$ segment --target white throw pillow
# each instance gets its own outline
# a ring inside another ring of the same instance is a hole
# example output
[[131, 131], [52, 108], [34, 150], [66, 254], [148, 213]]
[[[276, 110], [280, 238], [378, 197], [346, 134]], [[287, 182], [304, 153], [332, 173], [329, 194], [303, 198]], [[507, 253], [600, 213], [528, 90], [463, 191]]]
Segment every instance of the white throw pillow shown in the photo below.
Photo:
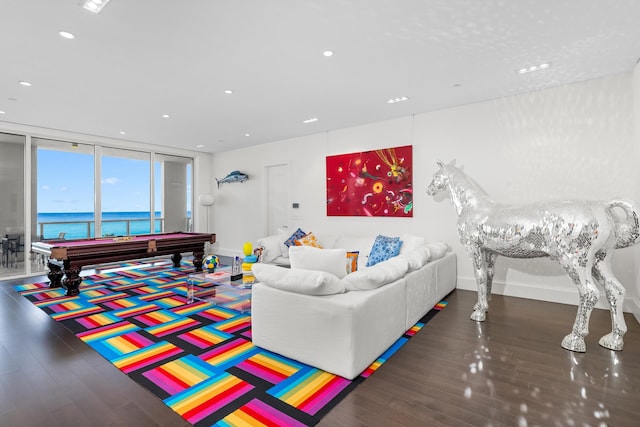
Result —
[[430, 242], [425, 245], [430, 250], [430, 260], [433, 261], [443, 257], [447, 253], [449, 249], [449, 245], [444, 242]]
[[397, 256], [387, 260], [349, 274], [345, 277], [342, 280], [347, 291], [362, 290], [368, 290], [375, 289], [399, 279], [405, 275], [409, 268], [409, 264], [406, 258]]
[[258, 239], [257, 242], [258, 247], [263, 247], [262, 258], [261, 262], [271, 262], [277, 258], [281, 256], [281, 251], [280, 246], [281, 240], [279, 235], [273, 235]]
[[423, 247], [425, 244], [425, 237], [417, 236], [406, 233], [399, 237], [402, 242], [403, 242], [400, 248], [400, 254], [405, 254], [419, 247]]
[[278, 230], [279, 242], [279, 246], [281, 254], [280, 255], [286, 258], [290, 257], [289, 256], [289, 248], [284, 242], [290, 237], [292, 233], [287, 229], [279, 228]]
[[289, 248], [289, 256], [291, 264], [291, 269], [318, 270], [330, 273], [339, 278], [343, 278], [347, 274], [346, 263], [346, 249], [322, 249], [309, 246], [293, 246]]
[[398, 257], [405, 258], [408, 262], [409, 267], [409, 271], [414, 271], [422, 267], [429, 261], [430, 257], [430, 253], [429, 249], [425, 246], [421, 246], [415, 248], [409, 252], [402, 253]]
[[316, 236], [318, 242], [323, 248], [327, 249], [336, 248], [335, 244], [339, 236], [331, 233], [319, 232], [314, 231], [314, 235]]
[[291, 292], [309, 295], [329, 295], [343, 293], [345, 292], [344, 283], [334, 275], [322, 271], [297, 269], [296, 270], [268, 264], [257, 263], [252, 266], [252, 271], [258, 282], [270, 287]]

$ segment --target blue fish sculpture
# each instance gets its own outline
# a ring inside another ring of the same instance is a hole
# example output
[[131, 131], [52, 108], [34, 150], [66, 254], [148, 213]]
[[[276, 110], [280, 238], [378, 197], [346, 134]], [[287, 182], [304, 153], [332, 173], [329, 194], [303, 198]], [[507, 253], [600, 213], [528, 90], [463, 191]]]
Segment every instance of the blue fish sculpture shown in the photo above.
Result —
[[249, 179], [248, 175], [239, 171], [231, 171], [227, 176], [220, 180], [216, 179], [218, 189], [221, 183], [228, 183], [239, 182], [241, 183]]

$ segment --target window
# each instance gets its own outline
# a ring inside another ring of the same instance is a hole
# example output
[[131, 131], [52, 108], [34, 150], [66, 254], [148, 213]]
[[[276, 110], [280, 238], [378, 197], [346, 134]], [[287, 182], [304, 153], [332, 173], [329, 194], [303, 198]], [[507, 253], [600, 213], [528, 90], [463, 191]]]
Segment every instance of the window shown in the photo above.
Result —
[[32, 210], [36, 212], [37, 228], [32, 240], [53, 239], [64, 235], [66, 239], [95, 237], [94, 220], [94, 196], [95, 192], [94, 167], [94, 146], [90, 145], [43, 139], [33, 137], [32, 145], [36, 150], [37, 155], [32, 170], [36, 170], [35, 183], [36, 202]]
[[[101, 224], [102, 236], [122, 236], [148, 234], [152, 232], [151, 221], [151, 170], [150, 153], [110, 148], [104, 148], [101, 157]], [[160, 232], [162, 227], [154, 227], [153, 232]], [[160, 216], [161, 212], [154, 212], [154, 216]]]

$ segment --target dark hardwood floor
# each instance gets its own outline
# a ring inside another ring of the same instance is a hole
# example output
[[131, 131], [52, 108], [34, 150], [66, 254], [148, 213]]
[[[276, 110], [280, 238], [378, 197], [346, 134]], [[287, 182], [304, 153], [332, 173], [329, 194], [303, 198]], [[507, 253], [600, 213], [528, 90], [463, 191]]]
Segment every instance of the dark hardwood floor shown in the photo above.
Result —
[[609, 311], [594, 310], [591, 319], [586, 353], [574, 353], [560, 348], [561, 339], [570, 331], [576, 312], [575, 306], [493, 295], [487, 322], [478, 323], [468, 319], [477, 296], [474, 292], [457, 290], [447, 298], [449, 305], [431, 321], [372, 376], [350, 394], [321, 421], [320, 426], [623, 426], [640, 426], [640, 326], [632, 315], [624, 316], [629, 327], [623, 352], [612, 352], [597, 345], [599, 338], [611, 330]]
[[[593, 312], [586, 354], [570, 353], [560, 347], [560, 342], [573, 323], [577, 307], [494, 295], [487, 321], [479, 324], [469, 319], [476, 293], [457, 290], [448, 297], [449, 305], [375, 373], [346, 398], [321, 421], [322, 426], [638, 426], [640, 421], [640, 326], [632, 316], [625, 317], [629, 328], [623, 352], [607, 351], [597, 344], [598, 338], [610, 331], [609, 313], [600, 309]], [[12, 286], [23, 281], [0, 281], [0, 426], [183, 426], [189, 424], [163, 404], [159, 399], [130, 379], [60, 325], [13, 290]]]

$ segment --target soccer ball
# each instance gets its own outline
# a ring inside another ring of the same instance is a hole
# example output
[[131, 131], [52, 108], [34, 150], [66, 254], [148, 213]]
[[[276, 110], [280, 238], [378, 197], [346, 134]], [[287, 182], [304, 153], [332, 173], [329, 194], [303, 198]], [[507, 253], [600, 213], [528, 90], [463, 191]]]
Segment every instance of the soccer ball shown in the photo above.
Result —
[[215, 255], [208, 255], [203, 261], [203, 267], [210, 271], [214, 271], [216, 267], [218, 267], [220, 263], [218, 257]]

